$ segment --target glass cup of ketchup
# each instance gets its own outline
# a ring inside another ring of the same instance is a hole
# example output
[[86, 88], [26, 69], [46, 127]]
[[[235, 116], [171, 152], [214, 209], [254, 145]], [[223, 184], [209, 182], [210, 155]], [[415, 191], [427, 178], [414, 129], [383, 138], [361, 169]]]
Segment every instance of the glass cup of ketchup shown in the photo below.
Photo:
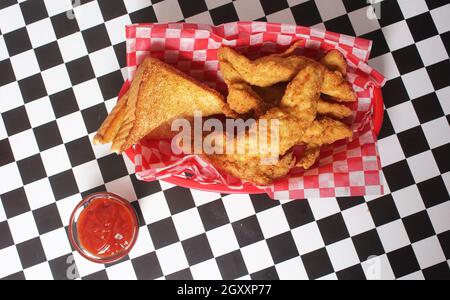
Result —
[[136, 241], [138, 233], [139, 224], [136, 212], [133, 207], [129, 202], [117, 195], [106, 192], [100, 192], [91, 195], [82, 200], [74, 210], [71, 216], [69, 226], [69, 238], [72, 245], [84, 258], [97, 263], [113, 263], [123, 258], [129, 253]]

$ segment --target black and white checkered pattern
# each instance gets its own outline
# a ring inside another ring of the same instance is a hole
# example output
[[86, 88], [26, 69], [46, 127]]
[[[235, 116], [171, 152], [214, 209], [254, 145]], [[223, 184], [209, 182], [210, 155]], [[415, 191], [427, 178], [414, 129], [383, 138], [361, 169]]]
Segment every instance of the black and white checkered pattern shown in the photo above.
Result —
[[[450, 126], [450, 6], [448, 0], [384, 0], [381, 5], [381, 19], [367, 19], [368, 8], [365, 0], [177, 0], [84, 0], [72, 10], [71, 0], [1, 0], [0, 6], [0, 278], [19, 279], [64, 279], [78, 277], [85, 279], [116, 278], [249, 279], [325, 278], [332, 279], [397, 278], [450, 279]], [[262, 195], [224, 195], [185, 189], [162, 182], [145, 183], [137, 180], [133, 173], [133, 165], [125, 158], [109, 153], [108, 146], [92, 146], [91, 141], [94, 133], [117, 100], [117, 94], [124, 80], [125, 54], [124, 25], [132, 23], [180, 21], [217, 24], [238, 20], [263, 20], [319, 27], [374, 40], [374, 47], [370, 63], [389, 79], [384, 90], [386, 116], [379, 143], [388, 194], [380, 198], [315, 199], [277, 203]], [[141, 225], [138, 243], [127, 258], [116, 264], [105, 266], [87, 262], [71, 248], [67, 236], [69, 214], [82, 197], [93, 192], [105, 190], [117, 193], [130, 200], [139, 213]]]

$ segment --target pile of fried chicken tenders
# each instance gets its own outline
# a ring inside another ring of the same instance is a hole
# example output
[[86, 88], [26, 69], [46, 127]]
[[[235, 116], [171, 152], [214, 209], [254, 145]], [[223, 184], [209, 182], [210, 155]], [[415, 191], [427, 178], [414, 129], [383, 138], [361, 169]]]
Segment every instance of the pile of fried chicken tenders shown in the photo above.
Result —
[[[344, 56], [337, 50], [330, 50], [320, 61], [294, 54], [298, 45], [294, 44], [283, 53], [268, 55], [252, 61], [232, 48], [223, 46], [218, 50], [219, 67], [228, 88], [227, 97], [157, 59], [149, 57], [139, 66], [129, 90], [122, 97], [101, 126], [94, 138], [94, 144], [103, 144], [112, 143], [112, 150], [117, 153], [122, 153], [142, 139], [172, 138], [175, 134], [170, 130], [172, 121], [180, 118], [192, 120], [195, 111], [201, 111], [203, 117], [220, 115], [235, 119], [255, 119], [253, 126], [259, 126], [262, 121], [277, 120], [276, 161], [270, 151], [247, 151], [259, 142], [258, 137], [250, 134], [250, 130], [230, 140], [225, 133], [215, 134], [215, 146], [227, 147], [231, 143], [236, 147], [245, 148], [240, 151], [206, 154], [202, 154], [203, 158], [219, 169], [233, 176], [261, 186], [270, 185], [274, 180], [284, 177], [295, 167], [309, 169], [314, 165], [320, 154], [321, 147], [352, 136], [352, 129], [341, 120], [352, 115], [352, 111], [344, 103], [357, 101], [357, 97], [350, 83], [346, 80], [347, 66]], [[295, 146], [303, 146], [303, 153], [299, 159], [294, 153]], [[269, 121], [267, 135], [274, 134]], [[268, 137], [269, 144], [265, 147], [272, 149], [270, 142], [274, 140]], [[269, 159], [273, 163], [264, 163], [264, 158]]]

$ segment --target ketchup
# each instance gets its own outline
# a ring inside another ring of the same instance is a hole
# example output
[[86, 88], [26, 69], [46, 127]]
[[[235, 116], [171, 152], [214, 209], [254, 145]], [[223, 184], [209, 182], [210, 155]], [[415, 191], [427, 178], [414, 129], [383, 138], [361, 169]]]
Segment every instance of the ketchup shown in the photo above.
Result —
[[77, 225], [77, 231], [78, 239], [82, 247], [88, 252], [100, 258], [111, 257], [121, 253], [130, 247], [136, 233], [136, 218], [130, 208], [117, 200], [110, 198], [95, 198], [88, 206], [83, 209], [78, 218]]

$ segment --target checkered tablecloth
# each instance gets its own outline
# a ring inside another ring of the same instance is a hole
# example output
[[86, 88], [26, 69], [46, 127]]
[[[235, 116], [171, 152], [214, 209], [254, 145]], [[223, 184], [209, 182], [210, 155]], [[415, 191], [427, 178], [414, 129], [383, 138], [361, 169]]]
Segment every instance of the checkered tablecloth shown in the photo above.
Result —
[[[365, 0], [102, 0], [0, 0], [0, 278], [17, 279], [100, 279], [104, 278], [173, 279], [278, 279], [324, 278], [354, 279], [377, 278], [450, 279], [450, 118], [450, 5], [448, 0], [385, 0], [372, 11]], [[260, 20], [313, 26], [373, 40], [374, 46], [369, 64], [385, 75], [388, 81], [383, 91], [386, 106], [385, 119], [379, 142], [387, 193], [384, 197], [333, 198], [275, 202], [262, 195], [224, 195], [185, 189], [162, 182], [144, 183], [135, 178], [133, 165], [124, 157], [110, 154], [108, 146], [91, 146], [93, 135], [116, 101], [118, 92], [125, 79], [125, 25], [140, 22], [177, 22], [219, 24], [238, 20]], [[138, 242], [127, 258], [113, 265], [98, 265], [86, 261], [71, 248], [67, 236], [68, 219], [73, 208], [86, 194], [105, 190], [117, 193], [130, 200], [138, 212], [141, 224]]]

